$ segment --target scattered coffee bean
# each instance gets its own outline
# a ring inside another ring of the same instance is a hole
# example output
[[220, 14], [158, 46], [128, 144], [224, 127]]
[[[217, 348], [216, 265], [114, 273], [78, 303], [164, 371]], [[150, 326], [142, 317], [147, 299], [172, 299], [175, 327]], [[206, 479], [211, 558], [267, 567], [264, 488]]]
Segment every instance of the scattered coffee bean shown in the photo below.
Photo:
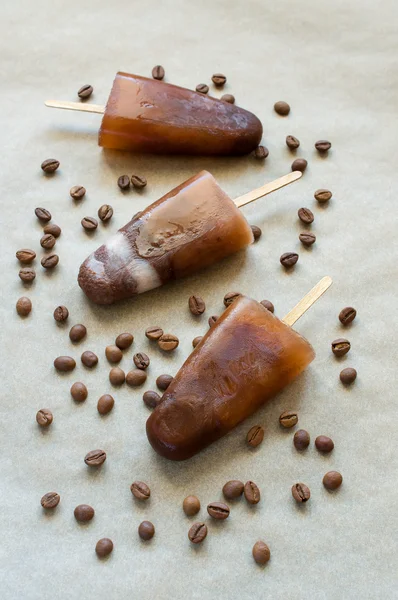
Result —
[[209, 328], [213, 327], [218, 320], [220, 318], [216, 315], [213, 315], [209, 317], [208, 322]]
[[57, 307], [56, 307], [53, 314], [54, 319], [58, 322], [64, 322], [68, 319], [69, 313], [67, 307], [61, 305]]
[[47, 269], [51, 269], [57, 266], [59, 259], [58, 255], [54, 254], [51, 254], [51, 255], [43, 257], [41, 260], [41, 264], [43, 268]]
[[40, 240], [40, 244], [43, 248], [48, 249], [49, 249], [53, 248], [56, 242], [56, 239], [50, 234], [44, 234]]
[[201, 83], [196, 86], [196, 92], [203, 93], [201, 94], [206, 94], [209, 92], [209, 88], [208, 85]]
[[155, 341], [162, 337], [163, 333], [164, 333], [162, 328], [158, 326], [149, 326], [145, 331], [145, 336], [149, 339]]
[[190, 495], [185, 498], [183, 502], [183, 510], [187, 517], [188, 516], [193, 516], [197, 514], [200, 510], [201, 505], [199, 500], [196, 496]]
[[41, 163], [41, 168], [44, 172], [48, 174], [53, 173], [59, 168], [60, 164], [58, 160], [50, 158], [45, 160]]
[[110, 370], [109, 375], [109, 380], [112, 385], [117, 386], [121, 385], [125, 382], [126, 378], [125, 372], [120, 368], [119, 367], [115, 367]]
[[104, 415], [108, 414], [113, 408], [114, 404], [114, 399], [111, 395], [107, 394], [103, 394], [99, 399], [97, 403], [97, 409], [99, 413], [99, 414]]
[[98, 210], [98, 215], [99, 219], [103, 222], [107, 222], [108, 221], [112, 218], [113, 214], [113, 208], [109, 205], [107, 204], [103, 204]]
[[36, 275], [36, 274], [35, 270], [31, 267], [26, 267], [21, 269], [20, 268], [19, 275], [20, 279], [25, 283], [30, 283], [35, 279]]
[[331, 452], [334, 448], [334, 443], [332, 439], [327, 436], [321, 435], [316, 437], [315, 442], [315, 446], [319, 452], [327, 453]]
[[264, 437], [264, 429], [260, 426], [256, 425], [258, 426], [253, 426], [248, 432], [246, 437], [246, 441], [249, 446], [251, 447], [255, 447], [259, 446], [262, 442]]
[[35, 209], [35, 213], [38, 219], [44, 222], [46, 222], [50, 221], [52, 217], [50, 212], [47, 209], [39, 207]]
[[340, 487], [342, 483], [343, 479], [342, 475], [339, 472], [335, 471], [331, 471], [327, 473], [326, 473], [323, 478], [323, 484], [326, 489], [330, 490], [334, 490]]
[[267, 158], [269, 154], [269, 149], [262, 145], [259, 145], [254, 151], [254, 155], [256, 159], [263, 160]]
[[297, 483], [292, 486], [292, 495], [295, 500], [299, 503], [303, 503], [307, 502], [310, 498], [310, 491], [308, 487], [304, 484], [302, 483]]
[[206, 306], [204, 301], [201, 297], [194, 295], [193, 295], [189, 297], [188, 304], [190, 312], [194, 315], [200, 315], [204, 313], [206, 309]]
[[77, 93], [78, 97], [82, 99], [87, 99], [91, 96], [93, 92], [93, 88], [91, 85], [87, 84], [86, 84], [81, 87], [80, 88]]
[[16, 310], [19, 316], [25, 316], [29, 315], [32, 309], [32, 303], [30, 299], [26, 297], [22, 297], [20, 298], [19, 298], [16, 304]]
[[222, 489], [224, 497], [229, 500], [236, 499], [241, 496], [244, 490], [244, 485], [242, 481], [236, 480], [230, 480], [224, 485]]
[[284, 101], [277, 101], [274, 105], [274, 109], [277, 114], [281, 116], [287, 116], [290, 112], [290, 107], [288, 103]]
[[221, 96], [221, 100], [231, 104], [235, 104], [235, 97], [231, 94], [225, 94]]
[[259, 303], [261, 304], [268, 310], [272, 313], [274, 313], [274, 306], [272, 302], [268, 300], [263, 300]]
[[92, 217], [85, 217], [81, 220], [81, 224], [83, 228], [87, 231], [93, 231], [98, 228], [98, 223], [96, 219]]
[[82, 504], [77, 506], [74, 510], [74, 516], [77, 521], [82, 522], [86, 522], [91, 521], [94, 516], [95, 512], [93, 508], [89, 505], [85, 504]]
[[347, 339], [341, 338], [337, 338], [339, 339], [334, 340], [331, 345], [332, 351], [335, 356], [340, 357], [348, 353], [351, 347], [350, 343]]
[[130, 489], [132, 494], [139, 500], [145, 500], [149, 499], [150, 495], [150, 490], [149, 486], [145, 483], [141, 481], [136, 481], [131, 484]]
[[71, 371], [75, 368], [76, 364], [75, 360], [72, 357], [68, 356], [58, 356], [54, 361], [54, 366], [58, 371], [63, 372], [67, 372]]
[[51, 411], [49, 409], [43, 408], [38, 411], [36, 415], [36, 420], [38, 424], [42, 427], [48, 427], [53, 421], [53, 415]]
[[118, 185], [121, 190], [125, 190], [129, 189], [130, 185], [130, 177], [127, 175], [122, 175], [118, 177], [117, 183]]
[[317, 189], [314, 194], [314, 198], [320, 203], [324, 203], [328, 201], [332, 198], [332, 192], [328, 190], [324, 189]]
[[134, 336], [132, 334], [128, 333], [122, 333], [117, 336], [117, 337], [115, 341], [115, 345], [122, 350], [129, 348], [132, 344], [134, 340]]
[[282, 254], [280, 258], [280, 263], [286, 268], [290, 268], [294, 266], [297, 262], [299, 258], [299, 254], [292, 252], [288, 252], [283, 254]]
[[198, 345], [203, 338], [205, 336], [198, 336], [193, 339], [192, 344], [194, 348]]
[[161, 374], [163, 375], [158, 376], [156, 380], [156, 384], [159, 389], [163, 391], [165, 391], [169, 386], [173, 379], [174, 378], [170, 375], [166, 374]]
[[194, 523], [189, 530], [188, 535], [189, 540], [193, 543], [196, 544], [203, 542], [207, 535], [208, 529], [207, 531], [207, 526], [203, 523]]
[[16, 257], [20, 262], [24, 264], [28, 264], [32, 262], [36, 257], [36, 253], [32, 250], [28, 249], [22, 249], [16, 252]]
[[105, 353], [107, 360], [111, 363], [118, 363], [123, 358], [123, 354], [119, 347], [115, 345], [110, 345], [105, 348]]
[[207, 510], [208, 514], [213, 518], [217, 520], [224, 520], [229, 517], [230, 511], [229, 507], [225, 504], [220, 502], [213, 502], [207, 505]]
[[294, 171], [299, 171], [304, 172], [306, 169], [308, 164], [307, 160], [306, 160], [302, 158], [298, 158], [294, 160], [291, 166], [291, 170]]
[[69, 336], [71, 341], [76, 343], [80, 341], [86, 337], [87, 331], [86, 327], [82, 324], [77, 324], [72, 327], [69, 332]]
[[126, 376], [126, 381], [127, 385], [135, 387], [138, 386], [142, 385], [146, 380], [147, 379], [147, 375], [145, 371], [140, 369], [136, 369], [128, 372]]
[[76, 382], [71, 386], [70, 391], [71, 395], [73, 399], [77, 402], [81, 402], [85, 401], [88, 395], [87, 387], [83, 383], [79, 382]]
[[113, 544], [112, 540], [108, 538], [101, 538], [97, 543], [95, 549], [96, 553], [99, 558], [103, 558], [109, 555], [113, 550], [114, 545]]
[[244, 495], [248, 503], [253, 505], [257, 504], [260, 500], [260, 491], [257, 485], [252, 481], [247, 481], [244, 486]]
[[238, 292], [228, 292], [224, 297], [223, 302], [225, 306], [226, 307], [227, 307], [231, 304], [237, 299], [242, 296], [242, 294]]
[[152, 409], [156, 408], [159, 404], [161, 400], [161, 399], [160, 395], [156, 392], [151, 390], [149, 390], [143, 393], [143, 400], [145, 404], [148, 408]]
[[309, 447], [310, 441], [310, 437], [308, 432], [304, 430], [300, 430], [296, 431], [294, 435], [293, 442], [296, 449], [300, 451], [304, 450]]
[[54, 224], [47, 224], [44, 228], [43, 230], [45, 234], [50, 234], [57, 238], [61, 235], [61, 229], [58, 225]]
[[158, 344], [161, 349], [166, 352], [175, 350], [178, 346], [179, 345], [179, 341], [178, 337], [172, 334], [164, 334], [158, 339]]
[[293, 150], [297, 149], [300, 145], [300, 141], [295, 136], [289, 135], [286, 138], [286, 145], [287, 145], [289, 149]]
[[316, 241], [316, 235], [311, 232], [301, 232], [299, 235], [299, 239], [303, 245], [308, 247], [309, 246], [313, 245]]
[[134, 363], [137, 368], [143, 370], [147, 369], [150, 363], [150, 360], [148, 356], [144, 353], [136, 353], [133, 358]]
[[165, 75], [165, 72], [164, 68], [160, 65], [156, 65], [152, 70], [152, 77], [157, 80], [163, 80]]
[[81, 360], [84, 365], [89, 368], [96, 366], [98, 362], [98, 358], [96, 354], [91, 351], [84, 351], [81, 356]]
[[131, 180], [131, 184], [132, 184], [134, 188], [139, 189], [146, 187], [147, 183], [147, 181], [145, 177], [136, 175], [132, 175]]
[[252, 555], [256, 563], [260, 565], [265, 565], [270, 559], [270, 551], [269, 547], [265, 543], [261, 541], [257, 541], [254, 545], [252, 551]]
[[344, 325], [347, 325], [351, 323], [355, 318], [357, 313], [355, 309], [352, 307], [344, 307], [339, 314], [339, 318], [340, 322]]
[[58, 493], [54, 492], [49, 492], [44, 495], [41, 499], [41, 506], [45, 509], [53, 509], [59, 504], [60, 500], [60, 496]]
[[279, 418], [279, 422], [282, 427], [286, 428], [290, 428], [296, 425], [298, 421], [298, 416], [296, 411], [288, 410], [282, 413]]
[[101, 466], [105, 461], [107, 457], [106, 452], [100, 449], [96, 449], [91, 451], [87, 453], [84, 459], [84, 463], [85, 462], [87, 466], [95, 466], [93, 467]]
[[298, 216], [301, 221], [306, 224], [311, 224], [314, 220], [314, 215], [310, 209], [306, 208], [303, 207], [298, 210]]
[[77, 185], [73, 186], [70, 190], [70, 195], [73, 199], [78, 200], [80, 200], [85, 196], [86, 192], [85, 186]]
[[213, 74], [212, 81], [216, 87], [220, 87], [224, 86], [227, 80], [226, 76], [220, 73]]
[[155, 533], [155, 528], [153, 524], [151, 522], [147, 521], [142, 521], [144, 522], [141, 522], [138, 528], [138, 533], [140, 538], [145, 541], [152, 539]]
[[323, 153], [327, 152], [331, 147], [332, 145], [329, 141], [325, 140], [320, 140], [315, 143], [315, 147], [318, 152]]
[[352, 384], [356, 379], [357, 377], [357, 371], [353, 368], [346, 368], [341, 371], [340, 375], [340, 379], [343, 384], [348, 385]]

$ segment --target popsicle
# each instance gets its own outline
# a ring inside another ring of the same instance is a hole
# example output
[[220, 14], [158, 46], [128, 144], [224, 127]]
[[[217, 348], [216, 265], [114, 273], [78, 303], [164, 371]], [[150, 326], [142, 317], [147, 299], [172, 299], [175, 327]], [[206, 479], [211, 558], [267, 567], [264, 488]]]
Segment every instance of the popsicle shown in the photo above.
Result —
[[262, 125], [258, 118], [250, 112], [234, 105], [197, 92], [160, 81], [122, 72], [117, 72], [106, 107], [83, 103], [47, 101], [46, 106], [100, 113], [104, 114], [99, 132], [98, 144], [106, 148], [145, 153], [168, 154], [215, 155], [241, 155], [249, 153], [259, 145], [262, 135]]
[[254, 200], [296, 180], [301, 176], [301, 172], [294, 172], [232, 201], [208, 171], [202, 171], [177, 187], [139, 213], [104, 244], [89, 256], [80, 267], [78, 278], [79, 285], [90, 299], [97, 304], [111, 304], [119, 300], [134, 296], [162, 285], [171, 280], [182, 278], [210, 265], [244, 248], [253, 241], [253, 234], [249, 225], [238, 207]]
[[226, 434], [289, 384], [311, 363], [315, 355], [310, 343], [290, 327], [331, 284], [331, 278], [325, 277], [282, 321], [256, 301], [243, 296], [235, 300], [203, 338], [185, 362], [163, 395], [161, 402], [148, 419], [146, 426], [148, 440], [158, 454], [172, 460], [186, 460]]

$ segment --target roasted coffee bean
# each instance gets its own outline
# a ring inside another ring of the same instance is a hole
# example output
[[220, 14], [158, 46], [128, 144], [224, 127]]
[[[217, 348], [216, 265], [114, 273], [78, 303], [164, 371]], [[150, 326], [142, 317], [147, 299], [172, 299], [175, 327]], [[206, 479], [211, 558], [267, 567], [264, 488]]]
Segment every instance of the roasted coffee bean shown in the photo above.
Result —
[[147, 181], [145, 177], [136, 175], [132, 175], [131, 180], [131, 184], [132, 184], [134, 188], [139, 189], [146, 187], [147, 183]]
[[53, 421], [53, 415], [51, 411], [49, 409], [43, 408], [38, 411], [36, 415], [36, 420], [38, 424], [42, 427], [48, 427]]
[[91, 85], [87, 84], [85, 84], [78, 90], [77, 95], [82, 99], [87, 99], [91, 96], [93, 92], [93, 88]]
[[125, 190], [129, 189], [130, 185], [130, 177], [127, 175], [122, 175], [118, 177], [117, 183], [118, 185], [121, 190]]
[[143, 370], [147, 369], [150, 363], [150, 360], [148, 356], [144, 353], [138, 353], [134, 355], [133, 359], [135, 366], [139, 369]]
[[332, 145], [329, 141], [325, 140], [320, 140], [315, 143], [315, 147], [318, 152], [323, 153], [327, 152], [331, 147]]
[[299, 254], [292, 252], [288, 252], [283, 254], [282, 254], [280, 258], [280, 263], [286, 268], [290, 268], [294, 266], [297, 262], [299, 258]]
[[291, 170], [293, 171], [297, 171], [304, 172], [306, 169], [308, 165], [308, 161], [302, 158], [296, 158], [298, 159], [294, 160], [291, 166]]
[[109, 555], [113, 550], [114, 545], [113, 544], [112, 540], [108, 538], [101, 538], [97, 543], [95, 549], [96, 553], [99, 558], [103, 558]]
[[257, 226], [255, 225], [251, 225], [251, 227], [255, 243], [259, 238], [260, 238], [262, 234], [262, 230]]
[[203, 93], [201, 94], [206, 94], [209, 92], [209, 88], [208, 85], [201, 83], [196, 86], [196, 92]]
[[50, 234], [57, 238], [61, 235], [61, 229], [58, 225], [54, 224], [48, 224], [44, 227], [43, 232], [46, 234]]
[[152, 409], [156, 408], [159, 404], [161, 400], [161, 399], [160, 395], [156, 392], [151, 390], [149, 390], [143, 393], [143, 400], [145, 404], [148, 408]]
[[129, 348], [132, 344], [134, 340], [134, 336], [132, 334], [128, 333], [122, 333], [117, 336], [117, 337], [115, 341], [115, 345], [122, 350]]
[[254, 545], [252, 551], [252, 555], [256, 563], [260, 565], [265, 565], [270, 559], [270, 551], [269, 547], [265, 543], [261, 541], [257, 541]]
[[165, 75], [165, 72], [164, 68], [160, 65], [156, 65], [152, 70], [152, 77], [157, 80], [163, 80]]
[[53, 173], [59, 168], [60, 164], [58, 160], [50, 158], [45, 160], [41, 163], [41, 169], [46, 173]]
[[156, 384], [159, 389], [163, 391], [165, 391], [169, 386], [173, 379], [174, 378], [170, 375], [166, 374], [161, 374], [163, 375], [158, 376], [156, 380]]
[[298, 421], [298, 416], [296, 411], [288, 410], [282, 413], [279, 418], [279, 422], [282, 427], [286, 428], [290, 428], [296, 425]]
[[211, 315], [208, 320], [208, 324], [210, 328], [213, 327], [219, 318], [217, 315]]
[[299, 235], [299, 239], [303, 245], [308, 247], [309, 246], [313, 245], [316, 241], [316, 235], [311, 232], [301, 232]]
[[192, 344], [194, 348], [198, 345], [203, 338], [203, 336], [198, 336], [193, 339]]
[[308, 432], [304, 430], [300, 430], [296, 431], [294, 435], [293, 442], [296, 449], [300, 451], [304, 450], [309, 447], [310, 441], [310, 437]]
[[43, 268], [47, 269], [51, 269], [57, 266], [59, 259], [58, 255], [54, 254], [51, 254], [51, 255], [43, 257], [41, 260], [41, 264]]
[[30, 299], [26, 297], [22, 297], [20, 298], [19, 298], [16, 304], [16, 310], [19, 316], [25, 316], [29, 315], [32, 309], [32, 303]]
[[235, 499], [241, 496], [244, 490], [244, 485], [242, 481], [236, 480], [229, 480], [223, 487], [222, 491], [225, 498], [229, 500]]
[[84, 365], [89, 368], [96, 366], [98, 362], [98, 358], [96, 354], [91, 351], [84, 351], [81, 356], [81, 360]]
[[103, 204], [98, 210], [98, 216], [101, 221], [105, 222], [109, 221], [112, 218], [113, 214], [113, 208], [109, 205], [107, 204]]
[[99, 413], [99, 414], [104, 415], [108, 414], [113, 408], [114, 404], [114, 398], [109, 394], [103, 394], [99, 399], [97, 403], [97, 409]]
[[321, 435], [316, 437], [315, 442], [315, 446], [319, 452], [327, 453], [331, 452], [334, 448], [334, 443], [332, 439], [327, 436]]
[[35, 209], [35, 213], [38, 219], [44, 222], [46, 222], [50, 221], [52, 217], [50, 212], [47, 209], [39, 207]]
[[150, 496], [150, 489], [148, 485], [144, 482], [140, 481], [136, 481], [131, 484], [130, 489], [132, 494], [139, 500], [148, 500]]
[[70, 391], [71, 395], [73, 399], [77, 402], [81, 402], [85, 401], [88, 395], [87, 387], [83, 383], [79, 382], [76, 382], [71, 386]]
[[136, 370], [129, 371], [126, 376], [126, 381], [127, 385], [135, 387], [138, 386], [142, 385], [146, 380], [147, 379], [147, 375], [145, 371], [140, 369], [134, 369]]
[[212, 81], [216, 87], [220, 87], [224, 86], [227, 80], [226, 76], [225, 75], [220, 73], [213, 74]]
[[352, 307], [344, 307], [339, 314], [339, 318], [340, 322], [344, 325], [347, 325], [351, 323], [355, 318], [357, 313], [355, 309]]
[[80, 200], [85, 196], [86, 192], [85, 186], [77, 185], [73, 186], [70, 190], [70, 195], [73, 199], [78, 200]]
[[54, 492], [49, 492], [44, 495], [41, 499], [41, 506], [45, 509], [53, 509], [59, 504], [60, 500], [60, 496], [58, 493]]
[[145, 335], [148, 339], [156, 341], [157, 340], [162, 337], [163, 333], [164, 333], [162, 328], [158, 326], [149, 326], [145, 331]]
[[114, 363], [118, 363], [123, 358], [123, 354], [119, 347], [115, 345], [110, 345], [106, 347], [105, 352], [106, 357], [109, 362]]
[[272, 313], [274, 313], [274, 306], [272, 302], [268, 300], [263, 300], [259, 303], [261, 304], [268, 310]]
[[53, 315], [54, 319], [58, 322], [63, 322], [67, 320], [69, 315], [69, 312], [66, 306], [61, 305], [57, 307], [56, 307], [53, 313]]
[[112, 385], [116, 386], [121, 385], [125, 382], [126, 378], [125, 372], [120, 368], [119, 367], [115, 367], [110, 370], [109, 375], [109, 380]]
[[259, 145], [254, 151], [254, 155], [256, 159], [263, 160], [267, 158], [269, 154], [269, 149], [262, 145]]
[[310, 498], [310, 491], [308, 487], [304, 484], [302, 483], [297, 483], [292, 486], [292, 495], [295, 500], [299, 503], [303, 503], [307, 502]]
[[106, 452], [100, 449], [96, 449], [91, 451], [87, 453], [84, 459], [84, 462], [89, 466], [95, 466], [93, 467], [101, 466], [105, 461], [107, 457], [106, 456]]
[[332, 198], [332, 192], [328, 190], [324, 189], [317, 189], [314, 194], [314, 198], [320, 203], [324, 203], [328, 201]]
[[242, 296], [242, 294], [238, 292], [228, 292], [224, 297], [223, 302], [225, 306], [226, 307], [227, 307], [231, 304], [237, 299]]
[[98, 228], [98, 223], [96, 219], [92, 217], [85, 217], [81, 220], [81, 224], [83, 228], [87, 231], [93, 231]]
[[197, 514], [200, 510], [201, 505], [199, 500], [196, 496], [190, 495], [185, 498], [183, 502], [183, 510], [187, 517], [188, 516], [193, 516]]
[[335, 356], [340, 357], [348, 353], [351, 347], [350, 343], [347, 339], [343, 338], [337, 338], [339, 339], [334, 340], [331, 345], [332, 351]]
[[172, 334], [164, 334], [158, 339], [158, 344], [161, 349], [166, 352], [175, 350], [178, 346], [179, 345], [179, 341], [178, 337]]
[[251, 447], [255, 447], [259, 446], [262, 442], [264, 437], [264, 429], [260, 426], [256, 425], [258, 426], [253, 426], [248, 432], [246, 438], [247, 444]]
[[30, 283], [35, 279], [36, 275], [36, 274], [35, 270], [31, 267], [24, 267], [26, 268], [22, 268], [19, 272], [19, 276], [21, 280], [25, 283]]
[[40, 240], [40, 244], [43, 248], [48, 249], [49, 249], [53, 248], [56, 242], [56, 239], [50, 234], [44, 234]]
[[340, 379], [343, 384], [348, 385], [352, 384], [356, 379], [357, 377], [357, 371], [353, 368], [346, 368], [341, 371], [340, 375]]
[[287, 116], [290, 112], [290, 107], [288, 103], [284, 101], [277, 101], [274, 105], [274, 109], [277, 114], [281, 116]]
[[303, 207], [298, 210], [298, 216], [301, 221], [306, 224], [311, 224], [314, 220], [314, 215], [310, 209], [306, 208]]
[[286, 145], [287, 145], [289, 149], [293, 150], [297, 149], [300, 145], [300, 141], [295, 136], [289, 135], [286, 138]]
[[334, 490], [340, 487], [342, 483], [343, 479], [342, 475], [339, 472], [335, 471], [331, 471], [327, 473], [326, 473], [323, 478], [323, 484], [326, 489], [330, 490]]
[[188, 304], [190, 312], [194, 315], [200, 315], [204, 313], [206, 309], [206, 306], [204, 301], [201, 297], [194, 295], [193, 295], [189, 297]]
[[145, 541], [152, 539], [155, 533], [155, 528], [153, 524], [149, 521], [144, 521], [142, 522], [141, 522], [138, 528], [138, 533], [140, 538]]
[[235, 97], [231, 94], [225, 94], [221, 96], [221, 100], [231, 104], [235, 104]]
[[36, 257], [36, 253], [32, 250], [28, 249], [22, 249], [16, 252], [16, 257], [20, 262], [24, 264], [28, 264], [32, 262]]
[[86, 327], [82, 324], [76, 324], [70, 329], [69, 334], [70, 340], [75, 343], [81, 341], [86, 336], [87, 332], [87, 331]]
[[208, 529], [207, 531], [207, 526], [203, 523], [194, 523], [189, 530], [188, 535], [189, 540], [193, 543], [196, 544], [203, 542], [207, 535]]
[[244, 495], [248, 503], [253, 505], [257, 504], [260, 500], [260, 491], [257, 485], [252, 481], [247, 481], [244, 486]]
[[208, 514], [213, 518], [217, 520], [224, 520], [228, 517], [230, 513], [230, 509], [229, 508], [226, 504], [218, 502], [213, 502], [209, 504], [208, 503], [207, 510]]
[[72, 357], [68, 356], [58, 356], [54, 361], [54, 366], [58, 371], [63, 372], [67, 372], [71, 371], [75, 368], [76, 364], [75, 360]]
[[77, 506], [74, 510], [74, 515], [76, 520], [80, 522], [86, 522], [91, 521], [94, 516], [95, 512], [93, 508], [89, 505], [85, 504], [82, 504]]

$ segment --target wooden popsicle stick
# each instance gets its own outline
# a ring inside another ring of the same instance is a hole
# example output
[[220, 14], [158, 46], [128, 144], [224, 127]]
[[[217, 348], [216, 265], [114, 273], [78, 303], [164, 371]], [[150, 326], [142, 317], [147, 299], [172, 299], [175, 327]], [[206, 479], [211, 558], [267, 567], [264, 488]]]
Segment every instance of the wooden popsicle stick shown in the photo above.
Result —
[[92, 104], [80, 102], [60, 101], [49, 100], [44, 102], [47, 107], [70, 110], [85, 112], [95, 113], [102, 114], [105, 112], [105, 107], [101, 105]]
[[293, 326], [298, 319], [321, 297], [332, 284], [332, 280], [330, 276], [325, 276], [303, 297], [300, 301], [283, 319], [283, 321], [286, 325]]
[[234, 202], [238, 208], [239, 208], [275, 191], [290, 184], [302, 177], [302, 172], [298, 171], [294, 171], [290, 173], [264, 185], [261, 187], [251, 191], [235, 199]]

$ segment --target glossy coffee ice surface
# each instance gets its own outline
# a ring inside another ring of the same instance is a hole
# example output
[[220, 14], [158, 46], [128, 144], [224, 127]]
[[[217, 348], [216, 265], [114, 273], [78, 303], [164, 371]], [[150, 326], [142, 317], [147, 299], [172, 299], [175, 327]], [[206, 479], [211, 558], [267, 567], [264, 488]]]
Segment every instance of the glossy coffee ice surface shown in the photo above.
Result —
[[147, 420], [147, 436], [154, 449], [161, 455], [172, 460], [186, 460], [213, 442], [225, 435], [299, 375], [314, 359], [314, 351], [306, 340], [254, 300], [241, 296], [228, 308], [204, 337], [183, 365], [165, 392], [161, 403]]
[[182, 278], [214, 263], [252, 243], [253, 235], [250, 227], [241, 212], [220, 187], [212, 175], [206, 171], [202, 171], [174, 189], [140, 213], [121, 229], [106, 243], [89, 256], [81, 266], [78, 279], [79, 284], [90, 299], [99, 304], [108, 304], [155, 288], [171, 280]]
[[135, 75], [120, 72], [116, 75], [106, 107], [99, 134], [99, 145], [107, 148], [161, 154], [226, 155], [240, 155], [248, 153], [258, 147], [262, 134], [262, 125], [256, 116], [241, 108], [197, 92], [159, 81]]

